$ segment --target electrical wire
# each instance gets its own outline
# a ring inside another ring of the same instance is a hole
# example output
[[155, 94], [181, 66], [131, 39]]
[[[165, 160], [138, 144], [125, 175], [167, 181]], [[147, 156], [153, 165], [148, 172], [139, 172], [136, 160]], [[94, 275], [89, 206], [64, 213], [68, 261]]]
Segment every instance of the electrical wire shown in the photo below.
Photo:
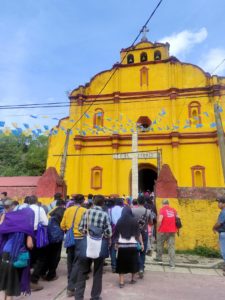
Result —
[[[119, 67], [116, 67], [111, 74], [106, 82], [92, 101], [87, 108], [81, 115], [75, 123], [71, 128], [67, 130], [68, 135], [71, 131], [77, 124], [88, 112], [93, 105], [97, 98], [104, 90], [113, 77], [116, 72], [117, 72], [118, 68]], [[152, 18], [163, 1], [164, 0], [160, 0], [156, 6], [145, 23], [142, 27], [137, 36], [134, 40], [130, 48], [134, 46], [135, 43], [141, 34], [144, 28], [145, 28]], [[125, 59], [126, 58], [129, 51], [128, 49], [125, 54], [120, 63], [121, 64]], [[58, 162], [58, 160], [57, 160], [55, 166]]]

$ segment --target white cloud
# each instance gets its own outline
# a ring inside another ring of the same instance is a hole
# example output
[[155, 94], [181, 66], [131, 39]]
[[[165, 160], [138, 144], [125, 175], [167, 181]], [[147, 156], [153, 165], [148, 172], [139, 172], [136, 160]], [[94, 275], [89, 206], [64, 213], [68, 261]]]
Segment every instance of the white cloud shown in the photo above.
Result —
[[200, 31], [192, 32], [194, 31], [185, 30], [181, 32], [172, 34], [171, 36], [168, 36], [161, 39], [160, 42], [164, 42], [162, 43], [169, 42], [170, 44], [170, 53], [171, 55], [184, 57], [191, 49], [196, 44], [202, 43], [207, 37], [208, 33], [206, 28], [204, 27], [199, 30]]
[[199, 63], [200, 66], [206, 71], [213, 74], [220, 75], [225, 75], [225, 49], [221, 48], [212, 48], [208, 53], [204, 54], [202, 58]]

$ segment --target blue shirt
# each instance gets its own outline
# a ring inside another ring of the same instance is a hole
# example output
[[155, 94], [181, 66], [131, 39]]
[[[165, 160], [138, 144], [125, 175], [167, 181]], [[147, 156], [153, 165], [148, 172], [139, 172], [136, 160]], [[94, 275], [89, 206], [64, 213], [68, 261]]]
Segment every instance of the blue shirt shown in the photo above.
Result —
[[225, 232], [225, 208], [223, 209], [222, 209], [219, 215], [218, 219], [218, 223], [222, 225], [218, 228], [219, 233], [220, 232]]
[[218, 223], [222, 224], [223, 223], [225, 222], [225, 208], [223, 209], [222, 209], [219, 215], [218, 219]]

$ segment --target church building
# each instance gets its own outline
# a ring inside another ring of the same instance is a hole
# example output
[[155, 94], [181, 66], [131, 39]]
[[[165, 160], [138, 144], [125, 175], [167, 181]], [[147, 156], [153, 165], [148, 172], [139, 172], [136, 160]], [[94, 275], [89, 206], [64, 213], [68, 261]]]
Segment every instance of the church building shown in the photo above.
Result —
[[[69, 195], [79, 193], [86, 194], [121, 195], [132, 195], [132, 166], [133, 156], [137, 159], [138, 167], [137, 172], [138, 192], [155, 190], [157, 198], [185, 199], [183, 205], [187, 206], [187, 200], [211, 201], [224, 191], [224, 181], [220, 149], [217, 136], [217, 127], [214, 110], [214, 103], [218, 104], [220, 116], [224, 121], [224, 108], [225, 78], [209, 74], [196, 65], [179, 61], [176, 57], [170, 56], [168, 43], [152, 43], [144, 36], [141, 41], [132, 47], [125, 48], [120, 51], [120, 63], [114, 64], [112, 68], [96, 74], [89, 82], [74, 89], [69, 96], [70, 102], [69, 116], [61, 120], [57, 127], [53, 129], [50, 139], [47, 167], [55, 167], [64, 178]], [[197, 239], [193, 239], [193, 248]], [[136, 149], [132, 144], [136, 141]], [[188, 203], [195, 206], [197, 202], [193, 203]]]

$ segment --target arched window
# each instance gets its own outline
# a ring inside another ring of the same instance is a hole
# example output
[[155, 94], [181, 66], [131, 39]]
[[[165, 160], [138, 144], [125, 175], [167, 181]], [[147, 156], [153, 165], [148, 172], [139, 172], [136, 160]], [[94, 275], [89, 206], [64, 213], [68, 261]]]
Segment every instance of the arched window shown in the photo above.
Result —
[[103, 169], [101, 167], [97, 166], [96, 166], [91, 169], [91, 189], [101, 189], [102, 187], [102, 173]]
[[192, 186], [195, 187], [204, 187], [206, 186], [205, 173], [205, 167], [197, 165], [192, 167], [191, 166], [192, 178]]
[[190, 103], [189, 102], [188, 109], [188, 116], [190, 120], [190, 123], [194, 125], [200, 124], [201, 122], [201, 104], [199, 103], [200, 102], [194, 101]]
[[146, 52], [142, 52], [140, 56], [140, 61], [143, 62], [147, 61], [148, 59], [147, 53]]
[[140, 86], [147, 85], [148, 87], [148, 68], [144, 67], [140, 69]]
[[104, 112], [101, 108], [97, 108], [95, 111], [93, 122], [93, 127], [95, 128], [100, 126], [103, 127], [104, 123]]
[[161, 60], [161, 52], [158, 50], [157, 49], [154, 53], [154, 59], [155, 61], [160, 60]]
[[131, 54], [130, 53], [127, 57], [127, 63], [130, 64], [134, 63], [134, 56]]

